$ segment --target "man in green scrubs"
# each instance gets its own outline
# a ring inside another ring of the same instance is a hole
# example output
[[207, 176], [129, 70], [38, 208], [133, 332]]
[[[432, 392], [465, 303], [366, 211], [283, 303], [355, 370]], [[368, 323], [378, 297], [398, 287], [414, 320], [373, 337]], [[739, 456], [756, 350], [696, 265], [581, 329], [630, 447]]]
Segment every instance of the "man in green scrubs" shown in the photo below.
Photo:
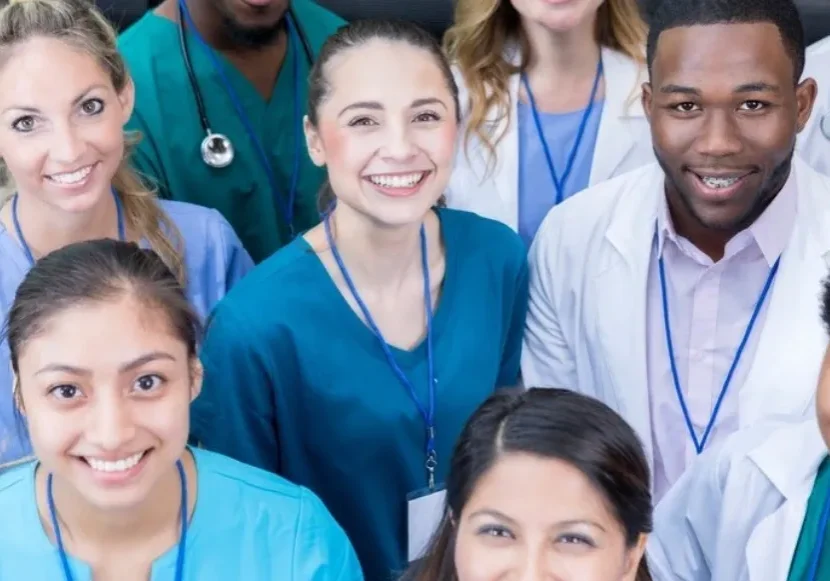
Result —
[[[190, 202], [217, 209], [229, 220], [256, 263], [262, 260], [291, 240], [292, 232], [302, 232], [319, 222], [316, 198], [325, 174], [308, 159], [301, 130], [296, 132], [307, 102], [307, 78], [312, 64], [299, 34], [289, 34], [286, 23], [289, 0], [188, 0], [185, 4], [196, 30], [185, 24], [187, 47], [211, 132], [227, 135], [236, 151], [232, 162], [224, 168], [210, 167], [204, 162], [200, 146], [206, 135], [198, 112], [196, 94], [189, 79], [179, 37], [179, 0], [166, 0], [123, 33], [118, 43], [136, 85], [136, 107], [128, 128], [139, 131], [142, 137], [133, 155], [135, 167], [157, 187], [161, 197]], [[314, 58], [327, 37], [345, 22], [310, 0], [290, 0], [292, 16]], [[288, 210], [289, 191], [297, 180], [293, 211]], [[262, 147], [262, 155], [247, 130], [251, 128]], [[287, 223], [287, 215], [293, 214], [292, 227]], [[244, 112], [247, 122], [238, 114], [237, 107]], [[300, 116], [296, 115], [298, 99]]]

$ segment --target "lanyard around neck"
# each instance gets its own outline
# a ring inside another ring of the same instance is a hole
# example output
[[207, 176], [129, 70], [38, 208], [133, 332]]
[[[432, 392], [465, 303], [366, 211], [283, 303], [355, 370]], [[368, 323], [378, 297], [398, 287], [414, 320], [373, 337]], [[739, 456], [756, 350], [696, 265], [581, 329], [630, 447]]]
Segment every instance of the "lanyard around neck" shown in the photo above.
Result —
[[777, 273], [780, 262], [780, 255], [771, 268], [738, 347], [728, 371], [702, 437], [698, 439], [681, 387], [672, 338], [670, 322], [667, 285], [664, 262], [661, 254], [658, 260], [658, 264], [666, 345], [674, 385], [687, 428], [694, 444], [697, 454], [702, 452], [715, 425], [718, 414], [744, 350]]
[[[32, 252], [23, 234], [18, 215], [18, 193], [12, 199], [12, 219], [14, 226], [16, 235], [23, 250], [31, 266], [36, 262]], [[116, 207], [118, 236], [120, 241], [125, 241], [126, 236], [122, 204], [119, 196], [113, 188], [112, 193]]]
[[525, 73], [520, 74], [530, 104], [538, 139], [540, 140], [556, 194], [554, 205], [558, 205], [564, 199], [566, 184], [571, 173], [589, 120], [593, 110], [600, 80], [603, 74], [603, 63], [600, 57], [597, 68], [589, 100], [580, 122], [574, 143], [568, 155], [564, 171], [560, 180], [557, 174], [548, 142], [545, 136], [536, 102]]
[[424, 299], [427, 326], [426, 343], [427, 351], [428, 385], [429, 402], [427, 408], [421, 402], [412, 383], [396, 361], [389, 345], [386, 341], [359, 293], [342, 259], [331, 231], [330, 221], [331, 211], [324, 216], [324, 224], [327, 240], [338, 268], [346, 283], [366, 322], [378, 340], [389, 365], [402, 384], [406, 387], [426, 426], [426, 467], [429, 490], [435, 489], [435, 470], [437, 466], [437, 455], [435, 443], [435, 404], [437, 379], [435, 375], [433, 353], [433, 314], [426, 235], [424, 225], [420, 229], [421, 258], [423, 273]]
[[[188, 501], [186, 475], [180, 459], [176, 464], [179, 475], [181, 488], [180, 500], [181, 504], [180, 512], [181, 530], [178, 548], [176, 566], [175, 581], [184, 581], [184, 567], [188, 521]], [[53, 496], [53, 476], [51, 472], [47, 477], [47, 501], [51, 522], [55, 537], [65, 581], [73, 581], [70, 564], [64, 547]]]

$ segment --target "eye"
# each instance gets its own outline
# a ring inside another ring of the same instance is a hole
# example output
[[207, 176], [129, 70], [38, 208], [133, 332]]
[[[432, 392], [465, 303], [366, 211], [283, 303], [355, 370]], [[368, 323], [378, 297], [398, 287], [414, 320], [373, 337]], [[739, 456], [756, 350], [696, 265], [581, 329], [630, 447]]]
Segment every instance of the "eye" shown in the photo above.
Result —
[[49, 393], [60, 400], [68, 400], [75, 399], [81, 395], [80, 389], [76, 386], [71, 384], [63, 384], [61, 385], [57, 385], [50, 389]]
[[11, 126], [15, 130], [21, 132], [31, 132], [35, 127], [35, 119], [32, 115], [27, 115], [19, 118], [14, 121]]
[[671, 106], [671, 108], [678, 112], [683, 113], [689, 113], [694, 111], [697, 109], [697, 105], [692, 102], [681, 102], [683, 103], [678, 103]]
[[358, 126], [368, 126], [377, 125], [377, 123], [372, 119], [368, 117], [359, 117], [350, 121], [348, 125], [353, 127]]
[[496, 538], [502, 538], [506, 539], [513, 538], [513, 535], [511, 531], [505, 527], [497, 525], [486, 525], [478, 528], [477, 535], [482, 536]]
[[423, 112], [418, 114], [415, 118], [416, 121], [423, 122], [432, 122], [440, 120], [440, 116], [433, 112], [429, 111], [427, 112]]
[[153, 374], [149, 374], [140, 377], [136, 380], [133, 387], [136, 391], [143, 392], [150, 392], [155, 390], [162, 385], [164, 381], [163, 378], [158, 375]]
[[104, 108], [103, 100], [97, 98], [93, 98], [84, 101], [81, 105], [81, 110], [84, 114], [89, 115], [96, 115], [102, 112]]
[[567, 533], [560, 536], [556, 539], [556, 542], [562, 544], [576, 546], [583, 546], [594, 547], [596, 546], [592, 539], [586, 536], [577, 534], [567, 534]]
[[749, 100], [742, 103], [740, 109], [747, 111], [758, 111], [762, 110], [766, 108], [767, 104], [761, 101], [753, 100]]

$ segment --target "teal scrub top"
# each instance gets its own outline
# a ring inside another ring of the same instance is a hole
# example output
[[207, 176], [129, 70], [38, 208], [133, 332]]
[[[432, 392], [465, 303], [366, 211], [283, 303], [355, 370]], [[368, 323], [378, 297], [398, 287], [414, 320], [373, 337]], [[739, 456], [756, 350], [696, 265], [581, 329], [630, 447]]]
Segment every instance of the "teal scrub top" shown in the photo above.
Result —
[[[426, 487], [425, 452], [426, 426], [408, 391], [393, 372], [375, 335], [353, 311], [306, 240], [299, 238], [249, 273], [216, 307], [201, 353], [206, 375], [203, 390], [192, 409], [192, 436], [206, 447], [278, 473], [317, 492], [353, 542], [367, 580], [388, 581], [407, 565], [406, 495]], [[441, 230], [446, 250], [446, 272], [433, 324], [434, 359], [437, 381], [435, 423], [439, 483], [446, 477], [454, 444], [470, 414], [498, 387], [515, 385], [518, 379], [522, 336], [528, 300], [528, 274], [525, 244], [507, 226], [460, 210], [439, 210]], [[412, 383], [422, 403], [428, 401], [426, 343], [408, 351], [392, 348], [395, 359]]]
[[[188, 581], [361, 581], [363, 577], [355, 554], [344, 532], [314, 494], [275, 475], [204, 450], [192, 449], [197, 469], [197, 500], [187, 534], [184, 579]], [[35, 470], [38, 464], [33, 461], [0, 473], [0, 512], [3, 516], [3, 525], [0, 529], [0, 581], [59, 581], [64, 579], [58, 551], [45, 532], [39, 516], [35, 495]], [[178, 544], [153, 562], [150, 581], [174, 581]], [[74, 581], [92, 581], [92, 574], [89, 566], [70, 556], [70, 566]]]
[[[250, 82], [228, 61], [216, 53], [231, 84], [268, 155], [279, 188], [278, 199], [271, 190], [267, 174], [224, 85], [204, 47], [188, 32], [188, 46], [192, 64], [201, 91], [212, 132], [226, 134], [236, 150], [233, 162], [225, 168], [209, 168], [201, 158], [200, 145], [205, 136], [181, 53], [177, 24], [151, 11], [124, 32], [119, 39], [119, 48], [134, 80], [136, 90], [135, 109], [127, 128], [141, 133], [142, 139], [135, 148], [132, 159], [137, 170], [157, 186], [161, 197], [190, 202], [217, 209], [227, 218], [255, 262], [259, 262], [291, 240], [284, 212], [294, 167], [295, 148], [299, 148], [300, 158], [298, 182], [293, 221], [296, 232], [307, 230], [319, 222], [317, 195], [324, 178], [324, 172], [310, 161], [301, 132], [299, 143], [295, 142], [293, 51], [299, 50], [299, 94], [302, 114], [306, 112], [309, 64], [304, 48], [291, 42], [270, 100], [266, 102]], [[309, 0], [292, 0], [291, 4], [298, 24], [305, 35], [315, 56], [325, 39], [343, 24], [343, 20]]]
[[820, 523], [825, 501], [830, 493], [830, 459], [825, 459], [820, 465], [808, 503], [801, 531], [791, 565], [788, 581], [812, 581], [808, 576], [813, 551], [817, 543], [821, 543], [822, 550], [819, 559], [819, 566], [815, 577], [816, 581], [830, 579], [830, 528], [822, 534]]

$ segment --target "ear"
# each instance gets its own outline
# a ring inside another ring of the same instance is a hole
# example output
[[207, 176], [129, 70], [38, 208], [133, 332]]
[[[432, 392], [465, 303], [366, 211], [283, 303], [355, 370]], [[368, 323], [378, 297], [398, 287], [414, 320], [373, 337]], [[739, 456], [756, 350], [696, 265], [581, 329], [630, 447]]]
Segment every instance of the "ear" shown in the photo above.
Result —
[[810, 118], [817, 95], [817, 84], [815, 80], [811, 78], [806, 78], [796, 86], [797, 122], [797, 130], [799, 133], [803, 130]]
[[626, 581], [636, 581], [641, 562], [644, 557], [647, 545], [648, 535], [646, 534], [641, 534], [638, 539], [637, 543], [633, 547], [628, 550], [626, 558], [626, 567], [623, 579]]
[[122, 125], [126, 125], [131, 118], [135, 102], [135, 86], [131, 77], [128, 76], [125, 85], [118, 95], [118, 99], [122, 108]]
[[323, 167], [326, 163], [325, 158], [325, 152], [318, 129], [312, 124], [307, 114], [303, 119], [303, 127], [309, 156], [314, 164], [319, 167]]
[[194, 357], [191, 363], [191, 404], [199, 395], [202, 389], [204, 374], [204, 368], [201, 362], [198, 358]]
[[653, 102], [653, 97], [651, 83], [649, 82], [644, 82], [642, 85], [642, 93], [641, 100], [643, 109], [646, 117], [649, 123], [651, 122]]

